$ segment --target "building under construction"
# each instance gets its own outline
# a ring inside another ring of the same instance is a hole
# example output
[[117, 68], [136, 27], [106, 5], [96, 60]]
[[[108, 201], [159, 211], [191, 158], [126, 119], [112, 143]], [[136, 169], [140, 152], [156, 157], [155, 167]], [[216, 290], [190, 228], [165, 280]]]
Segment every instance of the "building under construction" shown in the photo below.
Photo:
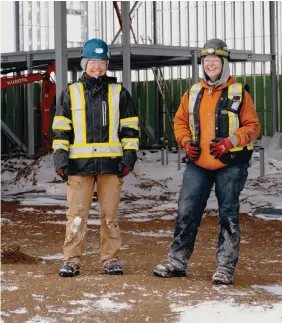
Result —
[[282, 3], [273, 1], [211, 1], [207, 2], [165, 1], [108, 2], [100, 1], [87, 2], [83, 1], [21, 1], [13, 3], [13, 15], [8, 18], [14, 22], [14, 50], [10, 52], [1, 51], [1, 139], [2, 155], [21, 153], [31, 156], [49, 151], [52, 140], [51, 126], [54, 113], [55, 98], [68, 83], [76, 81], [80, 75], [81, 46], [87, 39], [96, 37], [104, 39], [110, 46], [111, 57], [108, 75], [116, 76], [131, 93], [140, 115], [140, 131], [141, 147], [160, 147], [164, 145], [174, 146], [173, 127], [173, 118], [182, 96], [187, 89], [201, 77], [199, 53], [207, 39], [218, 38], [225, 40], [231, 52], [231, 73], [238, 81], [248, 85], [255, 104], [262, 127], [262, 135], [271, 136], [282, 128]]

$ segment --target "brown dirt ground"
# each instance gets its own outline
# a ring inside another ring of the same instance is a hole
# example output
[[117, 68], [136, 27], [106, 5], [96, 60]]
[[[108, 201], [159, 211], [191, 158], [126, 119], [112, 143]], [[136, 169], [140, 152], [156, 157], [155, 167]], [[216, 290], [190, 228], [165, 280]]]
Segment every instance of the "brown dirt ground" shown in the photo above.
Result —
[[[253, 288], [252, 285], [282, 284], [282, 251], [281, 247], [282, 229], [282, 221], [266, 221], [243, 214], [240, 216], [241, 226], [241, 253], [236, 277], [233, 286], [212, 286], [211, 277], [215, 268], [215, 254], [217, 238], [217, 216], [207, 216], [203, 218], [198, 236], [195, 250], [189, 265], [189, 275], [185, 278], [160, 279], [152, 275], [152, 268], [166, 257], [172, 237], [154, 237], [129, 234], [128, 230], [141, 231], [173, 230], [174, 221], [153, 220], [146, 222], [131, 222], [121, 216], [120, 225], [123, 237], [123, 247], [120, 256], [124, 264], [125, 276], [104, 276], [99, 259], [99, 226], [90, 226], [86, 251], [94, 250], [95, 252], [84, 256], [80, 276], [72, 278], [62, 278], [57, 274], [62, 260], [53, 260], [41, 261], [39, 257], [61, 253], [65, 230], [65, 226], [45, 222], [50, 221], [64, 221], [64, 214], [46, 213], [63, 207], [45, 206], [34, 206], [39, 213], [21, 212], [17, 209], [25, 207], [15, 202], [2, 202], [2, 217], [9, 220], [2, 223], [2, 276], [2, 286], [17, 286], [17, 290], [9, 291], [4, 288], [2, 292], [2, 311], [10, 316], [2, 316], [3, 322], [27, 322], [37, 316], [45, 318], [46, 322], [109, 322], [113, 323], [134, 322], [177, 322], [178, 314], [171, 311], [170, 304], [184, 305], [196, 304], [205, 300], [234, 300], [239, 303], [250, 304], [260, 304], [281, 302], [281, 296], [275, 295], [258, 288]], [[91, 306], [91, 301], [104, 298], [106, 293], [118, 293], [109, 297], [114, 301], [125, 302], [131, 305], [131, 309], [123, 309], [118, 312], [97, 310]], [[70, 301], [89, 300], [83, 311], [80, 305], [73, 305]], [[26, 313], [19, 314], [12, 311], [26, 307]]]

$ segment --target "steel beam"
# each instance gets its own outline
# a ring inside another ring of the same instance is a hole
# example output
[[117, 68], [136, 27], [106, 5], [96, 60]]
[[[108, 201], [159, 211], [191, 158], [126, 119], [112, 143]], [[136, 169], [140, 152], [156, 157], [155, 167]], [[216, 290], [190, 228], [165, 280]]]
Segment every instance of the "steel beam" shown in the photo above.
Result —
[[22, 142], [14, 132], [9, 128], [5, 122], [1, 120], [1, 128], [8, 138], [16, 143], [19, 147], [23, 149], [24, 152], [28, 152], [28, 149]]
[[[27, 93], [28, 113], [28, 156], [33, 156], [35, 152], [35, 143], [34, 136], [35, 138], [34, 127], [34, 111], [33, 90], [33, 84], [27, 84]], [[28, 74], [32, 73], [31, 66], [32, 68], [32, 58], [30, 54], [27, 55], [27, 60]]]
[[123, 21], [122, 30], [123, 35], [122, 39], [123, 59], [123, 71], [122, 75], [123, 85], [129, 92], [131, 95], [131, 77], [130, 46], [130, 21], [129, 17], [130, 7], [130, 1], [123, 1], [122, 4], [121, 8], [122, 12], [122, 23]]
[[271, 101], [271, 125], [272, 135], [274, 135], [274, 133], [278, 131], [278, 116], [277, 95], [277, 84], [276, 65], [276, 61], [275, 30], [275, 1], [270, 1], [269, 4], [269, 8], [270, 30], [270, 41], [271, 63], [271, 97], [270, 95]]
[[67, 49], [67, 36], [66, 5], [66, 1], [55, 1], [54, 4], [54, 28], [55, 50], [56, 72], [56, 97], [58, 98], [62, 90], [66, 88], [68, 84], [67, 81], [68, 62]]
[[[195, 50], [199, 52], [200, 48], [180, 46], [154, 45], [137, 44], [130, 44], [131, 61], [137, 62], [137, 65], [143, 68], [148, 68], [152, 67], [152, 62], [157, 61], [157, 66], [172, 66], [191, 65], [192, 54]], [[24, 52], [1, 53], [1, 68], [23, 67], [27, 65], [27, 56], [29, 52], [32, 57], [33, 65], [46, 64], [55, 59], [55, 49], [48, 49], [48, 50]], [[231, 61], [238, 62], [250, 62], [254, 61], [259, 62], [269, 62], [273, 59], [271, 54], [256, 54], [248, 50], [231, 50]], [[117, 67], [112, 59], [110, 67], [114, 70], [122, 70], [122, 64], [123, 46], [119, 44], [109, 46], [112, 58], [117, 59], [120, 63]], [[65, 57], [64, 63], [66, 63], [66, 56], [69, 60], [69, 64], [80, 66], [80, 56], [82, 47], [75, 47], [73, 48], [68, 48], [66, 54], [59, 53]], [[55, 35], [61, 39], [60, 33], [56, 31]]]
[[17, 1], [14, 2], [14, 6], [15, 24], [15, 51], [20, 51], [20, 17], [19, 2]]

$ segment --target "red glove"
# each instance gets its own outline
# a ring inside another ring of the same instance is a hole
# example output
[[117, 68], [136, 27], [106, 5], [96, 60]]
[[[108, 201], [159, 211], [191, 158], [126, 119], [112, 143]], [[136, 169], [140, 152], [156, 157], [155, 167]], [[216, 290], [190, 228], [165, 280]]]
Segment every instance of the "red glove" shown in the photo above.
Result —
[[213, 143], [210, 145], [210, 149], [211, 155], [215, 155], [215, 159], [219, 159], [222, 155], [226, 153], [232, 148], [233, 148], [233, 144], [231, 142], [228, 138], [225, 138], [219, 141], [215, 139], [212, 140]]
[[65, 182], [66, 181], [68, 180], [68, 169], [66, 168], [59, 168], [56, 172], [58, 176], [62, 178]]
[[198, 143], [192, 141], [188, 141], [184, 144], [184, 148], [187, 154], [188, 158], [192, 161], [194, 161], [198, 159], [201, 151]]

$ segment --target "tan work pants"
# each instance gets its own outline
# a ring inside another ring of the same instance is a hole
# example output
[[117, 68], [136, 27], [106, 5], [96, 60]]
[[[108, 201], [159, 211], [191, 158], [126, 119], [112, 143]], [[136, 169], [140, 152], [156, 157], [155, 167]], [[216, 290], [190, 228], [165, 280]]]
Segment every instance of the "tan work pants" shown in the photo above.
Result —
[[100, 230], [101, 250], [101, 261], [109, 260], [117, 256], [121, 246], [121, 239], [120, 230], [118, 224], [118, 210], [123, 179], [113, 174], [106, 174], [94, 176], [92, 175], [76, 176], [69, 176], [67, 184], [68, 188], [67, 201], [69, 208], [67, 212], [66, 237], [63, 247], [64, 257], [65, 261], [71, 260], [81, 266], [81, 258], [84, 248], [87, 229], [87, 222], [94, 192], [95, 180], [96, 179], [97, 190], [100, 213], [101, 226]]

